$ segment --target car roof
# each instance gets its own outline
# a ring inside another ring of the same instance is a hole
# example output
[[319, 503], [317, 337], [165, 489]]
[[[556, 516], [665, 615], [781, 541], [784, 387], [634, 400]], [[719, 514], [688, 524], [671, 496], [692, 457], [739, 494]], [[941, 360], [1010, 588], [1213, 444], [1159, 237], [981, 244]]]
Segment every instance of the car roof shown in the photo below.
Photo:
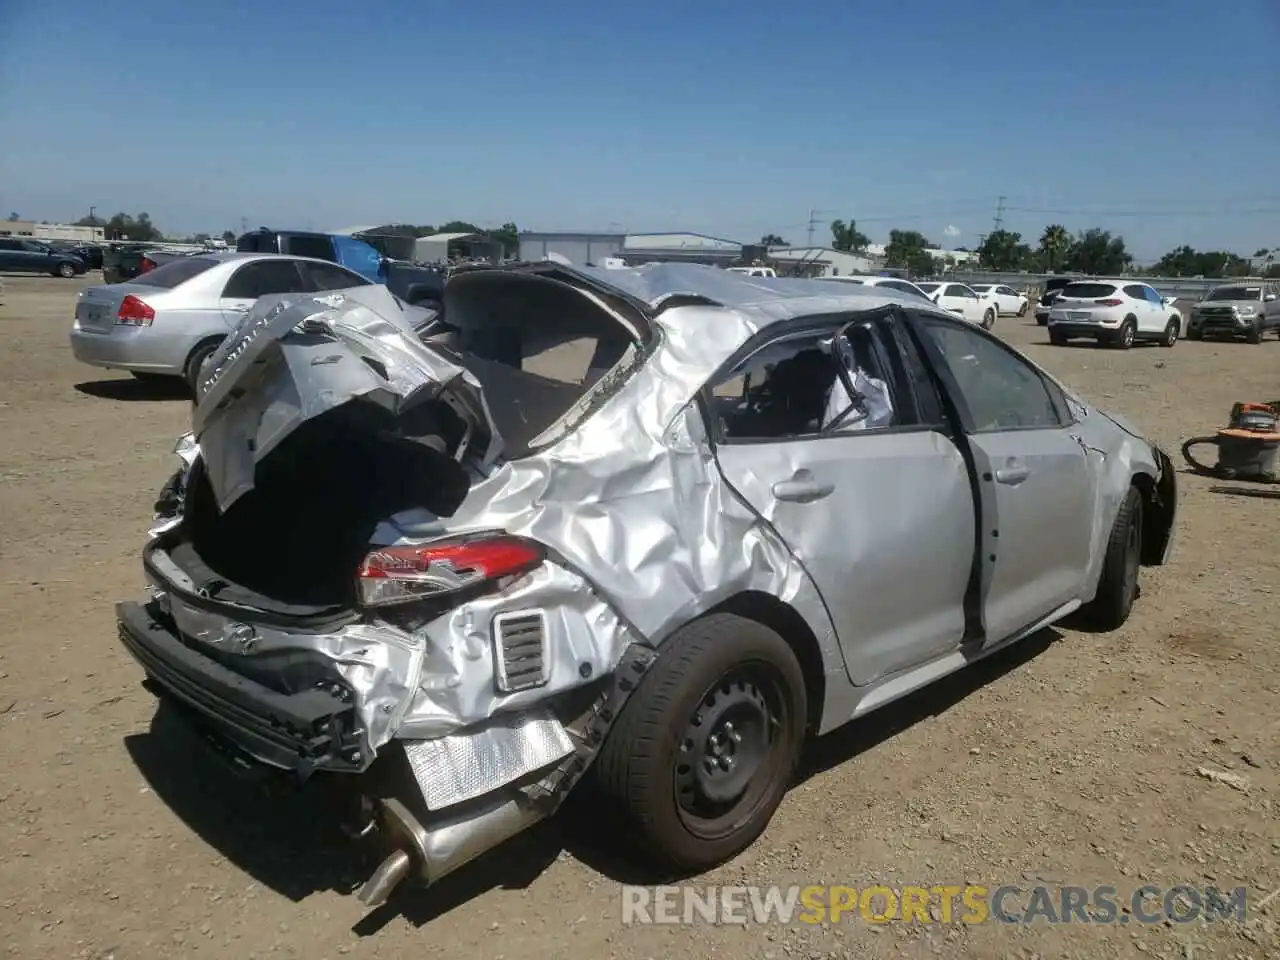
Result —
[[753, 277], [709, 266], [675, 263], [651, 263], [633, 268], [594, 268], [557, 266], [559, 270], [580, 274], [596, 285], [607, 287], [646, 306], [651, 314], [661, 313], [673, 300], [683, 306], [689, 302], [734, 309], [757, 329], [780, 321], [832, 313], [870, 310], [885, 306], [909, 303], [916, 309], [930, 309], [950, 317], [949, 313], [920, 302], [914, 295], [878, 285], [836, 284], [816, 279]]

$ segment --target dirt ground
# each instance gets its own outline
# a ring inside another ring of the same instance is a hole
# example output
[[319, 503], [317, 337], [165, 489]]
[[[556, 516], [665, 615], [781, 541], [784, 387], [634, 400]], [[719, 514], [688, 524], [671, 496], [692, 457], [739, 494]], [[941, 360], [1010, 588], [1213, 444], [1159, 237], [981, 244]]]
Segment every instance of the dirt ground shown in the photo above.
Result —
[[[1127, 627], [1107, 635], [1055, 629], [820, 741], [766, 834], [740, 858], [694, 882], [736, 884], [1114, 884], [1122, 895], [1144, 883], [1249, 888], [1250, 923], [1029, 926], [844, 922], [835, 926], [623, 926], [620, 884], [630, 879], [583, 803], [433, 888], [404, 895], [368, 918], [348, 891], [369, 869], [304, 801], [264, 795], [210, 767], [185, 731], [162, 715], [115, 635], [112, 604], [142, 590], [139, 554], [155, 493], [174, 467], [170, 446], [190, 421], [186, 398], [74, 362], [67, 341], [74, 295], [87, 281], [11, 276], [0, 312], [0, 818], [0, 939], [10, 956], [37, 958], [276, 957], [695, 958], [956, 957], [1279, 957], [1280, 898], [1256, 908], [1280, 883], [1280, 539], [1280, 493], [1181, 474], [1178, 541], [1171, 566], [1144, 573], [1143, 594]], [[1124, 413], [1170, 449], [1221, 424], [1234, 400], [1280, 397], [1280, 340], [1259, 345], [1180, 342], [1174, 349], [1052, 348], [1031, 320], [1001, 319], [997, 331], [1102, 405]], [[1202, 766], [1245, 777], [1243, 790], [1197, 775]]]

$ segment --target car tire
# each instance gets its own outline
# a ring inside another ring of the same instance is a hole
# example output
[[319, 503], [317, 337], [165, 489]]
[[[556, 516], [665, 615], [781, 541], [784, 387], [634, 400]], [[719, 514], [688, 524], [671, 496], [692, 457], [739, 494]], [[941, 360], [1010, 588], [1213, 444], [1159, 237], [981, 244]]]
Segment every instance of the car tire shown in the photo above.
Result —
[[995, 310], [989, 308], [984, 313], [982, 323], [983, 329], [990, 330], [994, 325], [997, 318]]
[[1251, 344], [1260, 344], [1263, 338], [1260, 324], [1255, 322], [1246, 333], [1246, 341]]
[[712, 614], [686, 625], [667, 640], [606, 738], [594, 767], [597, 785], [628, 822], [623, 832], [645, 858], [664, 869], [692, 874], [720, 864], [744, 850], [763, 832], [793, 779], [805, 735], [807, 696], [802, 670], [793, 650], [779, 634], [760, 623], [731, 614]]
[[75, 265], [67, 261], [63, 261], [58, 264], [55, 269], [55, 275], [65, 279], [70, 279], [76, 277], [76, 272]]
[[1061, 346], [1067, 344], [1068, 340], [1067, 336], [1060, 332], [1050, 328], [1049, 333], [1049, 342], [1053, 345]]
[[1029, 305], [1027, 302], [1022, 302], [1019, 307], [1017, 314], [1018, 318], [1024, 317], [1028, 311]]
[[1048, 326], [1049, 322], [1047, 316], [1042, 318], [1037, 315], [1036, 320], [1037, 324], [1041, 326]]
[[1131, 348], [1136, 338], [1136, 321], [1133, 317], [1129, 317], [1124, 320], [1112, 343], [1119, 349], [1127, 350]]
[[1139, 592], [1139, 575], [1141, 560], [1143, 502], [1139, 490], [1131, 484], [1117, 513], [1108, 540], [1096, 593], [1093, 599], [1082, 608], [1082, 613], [1091, 626], [1104, 631], [1116, 629], [1126, 622]]
[[1187, 340], [1199, 341], [1203, 340], [1203, 331], [1198, 328], [1189, 328], [1187, 332]]
[[1163, 337], [1160, 343], [1161, 347], [1170, 348], [1175, 346], [1179, 338], [1180, 326], [1177, 320], [1171, 318], [1166, 326]]
[[196, 395], [197, 385], [202, 366], [221, 344], [221, 340], [209, 340], [198, 345], [189, 356], [184, 371], [183, 378], [194, 399]]

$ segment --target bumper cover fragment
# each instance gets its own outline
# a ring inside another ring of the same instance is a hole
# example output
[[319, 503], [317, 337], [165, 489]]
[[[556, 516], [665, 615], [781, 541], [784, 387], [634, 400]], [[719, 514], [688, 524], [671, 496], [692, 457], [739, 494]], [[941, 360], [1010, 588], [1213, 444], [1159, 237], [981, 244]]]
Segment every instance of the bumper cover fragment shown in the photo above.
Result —
[[314, 689], [286, 695], [240, 675], [183, 643], [174, 633], [138, 603], [120, 603], [116, 607], [120, 640], [161, 690], [192, 710], [211, 725], [212, 729], [263, 763], [293, 771], [304, 778], [318, 768], [359, 770], [366, 764], [358, 749], [359, 738], [354, 707], [328, 690]]

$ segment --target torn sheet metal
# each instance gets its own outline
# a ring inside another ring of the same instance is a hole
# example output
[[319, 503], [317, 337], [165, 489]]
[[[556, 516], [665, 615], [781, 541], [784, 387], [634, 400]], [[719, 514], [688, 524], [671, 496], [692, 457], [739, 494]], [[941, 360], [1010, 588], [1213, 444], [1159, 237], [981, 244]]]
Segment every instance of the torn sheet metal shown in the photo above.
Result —
[[507, 784], [550, 766], [573, 752], [575, 746], [561, 723], [547, 709], [535, 709], [515, 714], [503, 714], [480, 726], [437, 739], [405, 741], [403, 745], [413, 775], [423, 794], [428, 809], [434, 811], [487, 794]]
[[374, 403], [396, 414], [419, 403], [439, 398], [448, 404], [488, 441], [480, 456], [485, 464], [497, 457], [502, 444], [474, 376], [423, 344], [404, 324], [388, 320], [358, 300], [341, 294], [310, 298], [278, 294], [260, 298], [211, 359], [199, 385], [192, 430], [204, 456], [208, 477], [219, 507], [224, 510], [253, 487], [254, 467], [300, 424], [355, 399]]

